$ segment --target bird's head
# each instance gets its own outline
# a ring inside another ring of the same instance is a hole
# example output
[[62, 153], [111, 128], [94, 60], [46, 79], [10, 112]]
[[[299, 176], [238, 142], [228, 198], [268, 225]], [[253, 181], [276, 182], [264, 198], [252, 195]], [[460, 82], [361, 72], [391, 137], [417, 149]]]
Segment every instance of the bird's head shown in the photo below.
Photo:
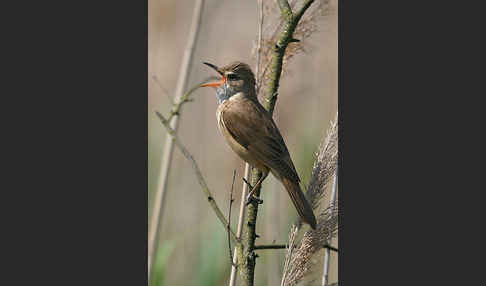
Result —
[[216, 88], [216, 92], [219, 102], [220, 103], [234, 95], [241, 92], [246, 96], [252, 96], [256, 97], [255, 88], [255, 78], [253, 73], [248, 65], [244, 63], [240, 62], [234, 62], [226, 66], [219, 68], [212, 64], [204, 62], [204, 64], [209, 66], [219, 73], [222, 77], [220, 81], [207, 83], [200, 85], [206, 87], [208, 86]]

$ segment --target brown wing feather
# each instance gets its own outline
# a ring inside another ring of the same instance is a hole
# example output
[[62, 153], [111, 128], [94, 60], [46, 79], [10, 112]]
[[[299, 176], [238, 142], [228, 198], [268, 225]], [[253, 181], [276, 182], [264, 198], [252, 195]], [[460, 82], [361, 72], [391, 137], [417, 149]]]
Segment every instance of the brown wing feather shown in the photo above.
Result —
[[226, 108], [222, 109], [221, 118], [226, 128], [230, 132], [234, 139], [248, 150], [252, 155], [258, 158], [282, 177], [285, 177], [295, 182], [300, 182], [299, 178], [291, 159], [287, 148], [279, 131], [270, 115], [259, 103], [247, 98], [243, 98], [228, 102]]

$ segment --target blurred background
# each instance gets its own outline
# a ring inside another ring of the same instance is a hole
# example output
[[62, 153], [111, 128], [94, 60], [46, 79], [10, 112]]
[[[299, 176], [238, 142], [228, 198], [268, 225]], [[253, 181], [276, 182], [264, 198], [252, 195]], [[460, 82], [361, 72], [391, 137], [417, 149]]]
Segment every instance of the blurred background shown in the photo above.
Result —
[[[158, 250], [154, 260], [153, 285], [228, 285], [230, 268], [226, 233], [203, 195], [189, 161], [175, 147], [170, 171]], [[338, 63], [337, 0], [331, 0], [328, 5], [327, 13], [316, 22], [318, 30], [305, 40], [306, 53], [301, 53], [292, 58], [287, 71], [280, 81], [279, 95], [274, 114], [274, 118], [283, 136], [304, 186], [309, 182], [316, 151], [337, 111]], [[148, 195], [149, 199], [148, 216], [150, 221], [164, 143], [167, 135], [166, 130], [154, 114], [156, 110], [167, 116], [170, 109], [170, 103], [162, 87], [173, 97], [190, 26], [195, 1], [149, 0], [148, 5], [148, 145]], [[234, 192], [235, 200], [232, 211], [232, 227], [236, 230], [244, 170], [244, 164], [228, 146], [218, 131], [215, 116], [217, 102], [213, 88], [198, 89], [193, 96], [195, 101], [184, 105], [179, 123], [178, 136], [195, 158], [221, 210], [227, 215], [233, 170], [237, 171]], [[257, 40], [258, 20], [257, 1], [229, 1], [207, 0], [204, 5], [200, 30], [186, 88], [193, 86], [208, 76], [215, 75], [207, 66], [200, 64], [205, 61], [221, 66], [238, 59], [255, 67], [255, 59], [251, 53]], [[297, 215], [289, 198], [282, 185], [271, 176], [263, 183], [262, 196], [264, 203], [259, 209], [257, 232], [260, 236], [257, 244], [287, 243], [289, 230]], [[280, 285], [285, 254], [285, 250], [261, 250], [256, 265], [255, 285]], [[329, 282], [337, 282], [337, 257], [332, 255]], [[322, 252], [314, 256], [318, 265], [314, 274], [316, 279], [322, 275]], [[162, 88], [151, 78], [156, 76]], [[337, 238], [331, 243], [337, 246]]]

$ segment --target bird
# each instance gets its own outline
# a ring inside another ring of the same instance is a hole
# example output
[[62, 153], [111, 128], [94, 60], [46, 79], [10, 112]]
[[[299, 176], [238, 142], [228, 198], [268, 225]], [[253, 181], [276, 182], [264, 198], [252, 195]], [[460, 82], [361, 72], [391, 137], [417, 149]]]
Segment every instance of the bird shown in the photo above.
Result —
[[242, 62], [236, 61], [220, 68], [212, 63], [202, 62], [216, 71], [222, 77], [219, 81], [203, 83], [200, 87], [215, 87], [218, 104], [216, 112], [217, 121], [220, 132], [232, 150], [243, 160], [260, 170], [263, 174], [259, 181], [252, 188], [247, 198], [248, 205], [250, 198], [254, 199], [253, 194], [258, 187], [270, 172], [283, 184], [302, 221], [310, 225], [312, 229], [316, 229], [316, 217], [300, 186], [300, 179], [291, 158], [287, 147], [270, 113], [262, 106], [258, 100], [255, 88], [255, 77], [249, 65]]

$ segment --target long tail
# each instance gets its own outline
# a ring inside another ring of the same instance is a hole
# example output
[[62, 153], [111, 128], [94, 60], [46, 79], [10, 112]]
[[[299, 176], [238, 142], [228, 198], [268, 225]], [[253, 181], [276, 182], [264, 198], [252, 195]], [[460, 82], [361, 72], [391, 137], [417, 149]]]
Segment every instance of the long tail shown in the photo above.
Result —
[[308, 202], [298, 183], [292, 181], [286, 178], [282, 178], [282, 182], [288, 192], [291, 199], [299, 215], [305, 223], [309, 224], [313, 228], [311, 229], [316, 229], [316, 219], [313, 212], [312, 208]]

